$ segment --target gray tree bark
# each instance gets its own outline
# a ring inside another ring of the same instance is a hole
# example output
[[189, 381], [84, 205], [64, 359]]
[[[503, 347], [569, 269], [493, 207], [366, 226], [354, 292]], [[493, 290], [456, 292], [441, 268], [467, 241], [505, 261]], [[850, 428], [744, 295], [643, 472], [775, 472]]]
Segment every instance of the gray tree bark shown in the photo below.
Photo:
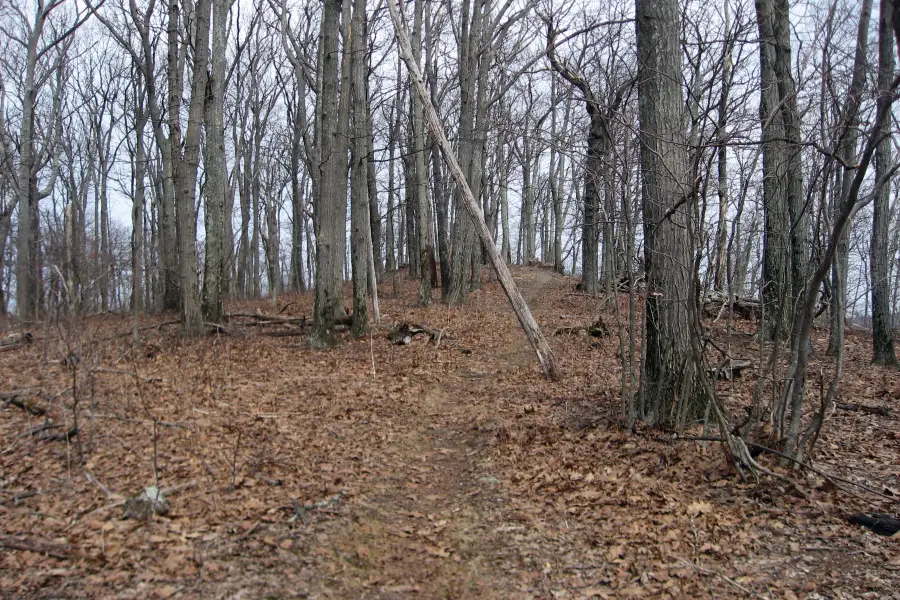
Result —
[[340, 78], [343, 62], [349, 62], [349, 48], [344, 52], [345, 61], [339, 51], [338, 39], [342, 20], [342, 0], [325, 0], [321, 27], [321, 91], [317, 99], [318, 107], [316, 128], [322, 132], [316, 135], [321, 149], [320, 172], [319, 176], [320, 186], [315, 202], [316, 252], [316, 276], [314, 318], [314, 335], [320, 343], [327, 343], [331, 340], [334, 321], [346, 316], [342, 293], [343, 268], [346, 243], [347, 185], [347, 120], [349, 108], [349, 77]]
[[364, 335], [368, 329], [368, 287], [370, 240], [368, 233], [369, 224], [368, 171], [368, 147], [369, 133], [367, 123], [368, 110], [366, 88], [366, 49], [365, 44], [366, 0], [355, 0], [351, 25], [352, 78], [353, 122], [351, 149], [351, 258], [353, 289], [353, 305], [351, 334], [358, 337]]
[[[842, 114], [842, 120], [845, 124], [844, 135], [837, 143], [838, 155], [843, 163], [839, 193], [832, 204], [832, 219], [837, 219], [852, 182], [854, 169], [849, 166], [857, 159], [860, 121], [860, 107], [866, 82], [868, 34], [872, 8], [872, 0], [863, 0], [860, 10], [856, 47], [851, 84]], [[847, 284], [849, 261], [849, 236], [845, 233], [840, 237], [836, 251], [836, 257], [832, 267], [832, 301], [830, 305], [830, 314], [831, 326], [827, 353], [831, 356], [837, 356], [838, 348], [843, 346], [846, 314]]]
[[551, 379], [558, 379], [560, 375], [550, 348], [528, 307], [518, 290], [508, 269], [491, 237], [480, 208], [451, 146], [444, 133], [443, 128], [434, 107], [431, 103], [422, 75], [414, 59], [409, 39], [403, 28], [397, 8], [396, 0], [388, 0], [388, 5], [400, 48], [401, 55], [406, 65], [415, 91], [423, 103], [429, 127], [437, 138], [449, 169], [457, 185], [463, 191], [464, 207], [477, 228], [478, 235], [486, 250], [503, 288], [537, 356], [544, 375]]
[[[428, 194], [428, 175], [425, 146], [425, 130], [422, 100], [416, 93], [411, 93], [412, 111], [412, 151], [415, 164], [414, 175], [414, 186], [416, 205], [416, 238], [420, 269], [420, 281], [418, 295], [419, 306], [426, 306], [432, 303], [431, 271], [430, 266], [433, 262], [434, 247], [430, 242], [431, 234], [430, 212]], [[415, 0], [412, 39], [413, 60], [423, 72], [421, 58], [424, 0]]]
[[[890, 273], [888, 248], [890, 212], [890, 187], [884, 184], [875, 197], [870, 261], [872, 292], [873, 360], [875, 364], [896, 366], [898, 362], [893, 342], [890, 306]], [[888, 93], [895, 73], [894, 43], [892, 29], [894, 18], [894, 3], [888, 0], [881, 0], [879, 19], [879, 55], [877, 85], [880, 94]], [[892, 140], [890, 123], [884, 122], [879, 133], [882, 138], [875, 151], [875, 171], [876, 181], [883, 179], [892, 167]]]
[[200, 157], [200, 143], [208, 77], [210, 20], [210, 0], [198, 0], [195, 8], [194, 55], [188, 120], [182, 147], [180, 115], [181, 99], [181, 81], [180, 72], [173, 75], [171, 71], [179, 68], [178, 53], [178, 26], [180, 11], [177, 0], [170, 0], [169, 44], [170, 69], [169, 116], [170, 138], [175, 161], [176, 209], [176, 231], [179, 262], [180, 310], [182, 334], [187, 335], [200, 335], [204, 329], [198, 285], [195, 208], [197, 179]]
[[[206, 100], [206, 137], [205, 234], [205, 258], [203, 289], [203, 314], [206, 320], [218, 323], [224, 322], [224, 301], [227, 290], [225, 220], [231, 216], [225, 214], [226, 175], [224, 129], [224, 88], [228, 14], [232, 0], [212, 0], [212, 32], [210, 80], [208, 84], [208, 96]], [[230, 238], [226, 243], [231, 244]]]
[[684, 426], [702, 415], [703, 409], [696, 365], [691, 359], [691, 333], [688, 303], [696, 301], [692, 296], [692, 240], [688, 237], [694, 191], [689, 182], [689, 167], [686, 149], [679, 8], [677, 0], [636, 0], [638, 64], [638, 85], [646, 276], [646, 354], [642, 396], [644, 401], [635, 414], [649, 423]]

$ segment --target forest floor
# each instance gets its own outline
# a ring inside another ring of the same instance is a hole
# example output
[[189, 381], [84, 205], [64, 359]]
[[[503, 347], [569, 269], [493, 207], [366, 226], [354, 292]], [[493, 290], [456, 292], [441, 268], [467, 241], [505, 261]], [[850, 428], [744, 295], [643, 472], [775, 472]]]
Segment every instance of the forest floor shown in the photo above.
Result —
[[[513, 272], [553, 348], [565, 377], [556, 384], [545, 380], [497, 282], [487, 282], [463, 308], [414, 307], [416, 285], [401, 274], [381, 284], [383, 326], [359, 341], [345, 336], [332, 350], [312, 349], [287, 326], [251, 326], [252, 319], [233, 319], [228, 334], [181, 340], [165, 316], [142, 319], [142, 344], [132, 348], [129, 316], [95, 316], [73, 326], [35, 328], [31, 345], [0, 353], [0, 392], [31, 388], [19, 401], [35, 408], [49, 407], [54, 426], [10, 403], [0, 413], [0, 597], [31, 598], [670, 598], [900, 598], [900, 541], [845, 522], [855, 512], [895, 514], [900, 494], [900, 372], [868, 366], [869, 337], [851, 331], [839, 400], [894, 409], [888, 416], [831, 410], [813, 461], [818, 468], [882, 492], [880, 496], [853, 487], [836, 488], [810, 472], [784, 469], [765, 454], [759, 460], [796, 481], [796, 488], [764, 476], [759, 483], [740, 481], [718, 445], [675, 439], [669, 431], [621, 428], [620, 364], [615, 311], [574, 290], [575, 280], [535, 266]], [[123, 519], [123, 501], [151, 485], [162, 487], [171, 507], [167, 515], [144, 520]], [[229, 306], [234, 311], [309, 317], [313, 297], [307, 293]], [[387, 325], [403, 321], [445, 330], [439, 345], [420, 335], [407, 347], [390, 344]], [[717, 385], [736, 416], [751, 400], [759, 372]], [[731, 337], [733, 355], [756, 359], [755, 324], [739, 320]], [[827, 387], [830, 360], [823, 360], [827, 332], [816, 331], [810, 412], [817, 406], [820, 369]], [[601, 316], [614, 332], [607, 340], [555, 332], [565, 327], [586, 327]], [[708, 324], [711, 336], [723, 342], [725, 321]], [[70, 430], [77, 398], [79, 434], [50, 436]]]

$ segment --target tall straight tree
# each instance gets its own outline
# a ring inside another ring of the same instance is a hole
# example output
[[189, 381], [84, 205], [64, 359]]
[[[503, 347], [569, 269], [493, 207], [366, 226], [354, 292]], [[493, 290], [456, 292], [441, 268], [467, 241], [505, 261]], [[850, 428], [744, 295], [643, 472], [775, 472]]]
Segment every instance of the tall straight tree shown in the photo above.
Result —
[[[482, 61], [484, 13], [490, 11], [490, 0], [484, 2], [463, 0], [461, 10], [461, 20], [458, 39], [460, 100], [458, 160], [477, 200], [480, 196], [480, 166], [476, 161], [477, 152], [475, 135], [477, 111], [477, 95], [480, 70], [489, 68]], [[461, 190], [456, 190], [456, 219], [454, 228], [450, 280], [443, 289], [444, 298], [450, 304], [464, 304], [468, 298], [473, 253], [476, 241], [474, 224], [465, 211], [465, 202]]]
[[225, 220], [231, 216], [225, 214], [226, 174], [224, 132], [224, 91], [227, 20], [232, 0], [212, 0], [212, 34], [210, 78], [207, 88], [208, 96], [206, 104], [206, 162], [205, 209], [206, 245], [203, 287], [203, 314], [207, 320], [218, 323], [224, 319], [224, 298], [227, 290]]
[[353, 288], [353, 307], [351, 331], [354, 336], [363, 335], [368, 328], [368, 286], [370, 237], [368, 233], [369, 222], [368, 193], [368, 133], [367, 120], [368, 110], [365, 79], [366, 63], [365, 31], [366, 15], [366, 0], [354, 0], [351, 25], [352, 77], [351, 87], [353, 104], [352, 111], [351, 170], [351, 261]]
[[176, 232], [179, 261], [180, 308], [182, 333], [186, 335], [197, 335], [203, 331], [203, 321], [198, 286], [195, 208], [197, 180], [200, 158], [200, 144], [208, 78], [210, 19], [210, 0], [198, 0], [194, 8], [193, 39], [194, 45], [191, 90], [187, 127], [182, 141], [181, 136], [181, 98], [183, 85], [181, 72], [180, 5], [179, 0], [170, 0], [168, 31], [169, 121], [176, 190]]
[[[411, 93], [412, 111], [412, 127], [414, 171], [414, 186], [416, 205], [415, 215], [416, 219], [416, 237], [419, 257], [420, 273], [420, 282], [417, 302], [424, 307], [432, 303], [432, 298], [430, 266], [433, 262], [433, 246], [430, 242], [431, 223], [429, 218], [430, 212], [428, 196], [428, 176], [425, 146], [424, 112], [421, 98], [417, 94]], [[413, 50], [413, 58], [423, 72], [421, 58], [424, 0], [414, 0], [414, 23], [411, 42]]]
[[652, 424], [684, 424], [702, 414], [697, 368], [691, 357], [691, 334], [688, 303], [695, 301], [692, 294], [692, 241], [688, 234], [694, 193], [689, 182], [689, 166], [685, 140], [685, 132], [679, 4], [677, 0], [636, 0], [636, 29], [638, 56], [638, 97], [640, 125], [642, 188], [647, 288], [646, 295], [646, 350], [643, 401], [638, 407], [637, 416]]
[[346, 316], [342, 293], [343, 266], [346, 243], [347, 183], [347, 114], [349, 107], [349, 81], [345, 78], [339, 85], [342, 63], [338, 40], [341, 28], [342, 0], [325, 0], [321, 24], [320, 75], [320, 92], [317, 98], [316, 124], [319, 147], [319, 188], [315, 199], [316, 273], [314, 320], [314, 335], [321, 342], [329, 341], [335, 320]]
[[763, 184], [763, 207], [765, 218], [763, 245], [763, 280], [762, 297], [766, 319], [766, 334], [769, 338], [785, 336], [787, 332], [790, 306], [790, 222], [787, 192], [787, 152], [785, 148], [785, 132], [779, 108], [780, 102], [775, 64], [778, 59], [776, 53], [777, 48], [773, 25], [775, 6], [774, 0], [757, 0], [756, 5], [759, 34], [761, 91], [760, 108], [760, 117], [762, 124]]
[[[893, 342], [890, 309], [890, 298], [891, 294], [889, 277], [888, 228], [890, 217], [890, 186], [884, 184], [875, 196], [871, 248], [872, 314], [873, 342], [873, 363], [883, 365], [898, 365]], [[895, 70], [894, 45], [892, 29], [894, 5], [890, 0], [881, 0], [879, 19], [879, 55], [877, 85], [879, 94], [888, 94]], [[880, 132], [881, 139], [875, 153], [875, 169], [876, 181], [884, 178], [892, 167], [892, 144], [890, 123], [886, 121], [882, 124]]]
[[[152, 21], [158, 5], [157, 0], [149, 0], [144, 10], [139, 10], [136, 2], [130, 2], [127, 7], [122, 7], [124, 22], [120, 23], [113, 20], [112, 16], [100, 11], [96, 13], [98, 18], [120, 46], [130, 54], [132, 62], [141, 73], [153, 135], [157, 150], [161, 156], [161, 171], [158, 183], [160, 188], [156, 200], [158, 206], [157, 225], [157, 239], [159, 266], [160, 305], [165, 310], [176, 310], [179, 305], [179, 286], [177, 266], [178, 260], [175, 227], [175, 195], [173, 150], [171, 132], [166, 133], [167, 116], [158, 96], [155, 25]], [[137, 32], [137, 43], [133, 45], [130, 37], [125, 37], [122, 31]], [[169, 71], [171, 85], [178, 71]], [[177, 21], [176, 28], [169, 34], [177, 36]]]
[[800, 123], [795, 82], [792, 74], [789, 7], [788, 0], [757, 0], [756, 6], [760, 43], [760, 58], [761, 94], [760, 111], [763, 133], [763, 165], [765, 228], [763, 250], [763, 300], [766, 305], [767, 322], [766, 333], [769, 337], [787, 335], [794, 303], [800, 301], [806, 286], [809, 270], [809, 217], [803, 192], [803, 184]]
[[[840, 188], [832, 204], [832, 218], [838, 217], [853, 179], [858, 151], [860, 112], [866, 80], [869, 25], [873, 0], [863, 0], [860, 10], [856, 48], [850, 87], [842, 114], [842, 120], [846, 126], [841, 130], [845, 133], [837, 142], [839, 156], [845, 166], [840, 171]], [[830, 307], [831, 326], [828, 351], [828, 355], [837, 355], [838, 347], [843, 345], [846, 313], [848, 264], [849, 260], [849, 237], [846, 233], [839, 239], [835, 260], [832, 266], [832, 301]]]
[[[546, 44], [548, 58], [554, 71], [582, 95], [588, 117], [587, 154], [585, 161], [582, 242], [582, 279], [579, 286], [592, 295], [599, 291], [598, 268], [598, 218], [601, 207], [601, 196], [605, 181], [609, 176], [608, 165], [613, 147], [611, 124], [632, 82], [628, 81], [613, 91], [611, 100], [603, 102], [582, 75], [557, 58], [556, 47], [558, 33], [550, 19], [546, 18], [547, 33]], [[614, 258], [607, 257], [605, 267], [613, 269], [613, 273], [604, 272], [604, 277], [615, 279], [615, 269], [612, 215], [608, 213], [604, 219], [605, 226], [604, 255], [610, 255]]]

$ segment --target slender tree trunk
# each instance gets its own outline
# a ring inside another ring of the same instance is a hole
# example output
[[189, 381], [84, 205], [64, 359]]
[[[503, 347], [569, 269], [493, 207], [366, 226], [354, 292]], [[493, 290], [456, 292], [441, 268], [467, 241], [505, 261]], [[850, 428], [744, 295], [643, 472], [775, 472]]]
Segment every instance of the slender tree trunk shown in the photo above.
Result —
[[[858, 152], [859, 126], [859, 112], [866, 81], [868, 36], [872, 7], [872, 0], [863, 0], [861, 7], [852, 77], [846, 105], [843, 111], [843, 119], [846, 124], [845, 136], [838, 142], [838, 153], [846, 165], [855, 164]], [[828, 355], [837, 356], [844, 343], [847, 293], [847, 280], [849, 269], [849, 236], [846, 232], [839, 239], [832, 271], [831, 329], [829, 338]], [[838, 217], [853, 179], [853, 168], [844, 167], [840, 187], [833, 206], [832, 221]]]
[[[428, 194], [428, 175], [425, 148], [425, 132], [422, 100], [416, 93], [411, 93], [412, 109], [412, 117], [413, 159], [415, 163], [415, 196], [417, 204], [416, 211], [416, 235], [420, 269], [420, 282], [418, 294], [418, 305], [425, 306], [432, 304], [431, 271], [429, 267], [433, 260], [434, 249], [430, 242], [430, 233], [431, 227]], [[412, 37], [413, 57], [420, 69], [422, 64], [421, 56], [424, 0], [414, 0], [414, 16]]]
[[357, 337], [365, 334], [368, 328], [368, 286], [370, 242], [368, 231], [370, 214], [368, 204], [368, 144], [369, 134], [367, 124], [368, 108], [366, 94], [366, 50], [365, 46], [366, 0], [355, 0], [351, 25], [352, 74], [353, 128], [351, 139], [351, 259], [353, 290], [353, 307], [351, 333]]
[[[131, 264], [132, 274], [131, 307], [134, 312], [135, 316], [144, 308], [143, 289], [144, 265], [144, 220], [146, 165], [146, 153], [144, 139], [144, 132], [147, 122], [147, 116], [144, 109], [144, 101], [140, 81], [138, 81], [139, 90], [134, 99], [134, 130], [135, 142], [134, 165], [134, 192], [132, 212]], [[139, 80], [143, 77], [138, 70], [134, 76]], [[139, 341], [135, 335], [135, 342]]]
[[206, 142], [205, 229], [205, 261], [203, 287], [203, 314], [206, 320], [218, 323], [224, 322], [224, 299], [227, 292], [225, 266], [226, 245], [225, 232], [225, 206], [226, 180], [224, 127], [224, 83], [225, 73], [227, 22], [231, 0], [212, 0], [212, 25], [211, 68], [206, 107]]
[[395, 231], [395, 171], [394, 167], [397, 130], [394, 116], [397, 109], [397, 102], [396, 97], [394, 102], [391, 106], [388, 129], [388, 183], [386, 217], [386, 271], [392, 273], [396, 270], [395, 251], [396, 242]]
[[33, 194], [34, 188], [33, 182], [35, 169], [34, 114], [37, 97], [37, 91], [35, 85], [35, 76], [37, 57], [37, 46], [44, 24], [44, 17], [39, 9], [26, 50], [26, 68], [23, 79], [22, 90], [22, 113], [19, 137], [19, 164], [17, 180], [18, 209], [16, 261], [16, 307], [21, 320], [30, 320], [36, 318], [38, 314], [40, 293], [38, 287], [39, 278], [37, 253], [39, 245], [38, 200]]
[[[874, 364], [897, 366], [897, 359], [893, 342], [890, 303], [890, 273], [889, 260], [894, 254], [888, 252], [890, 209], [890, 185], [884, 185], [875, 198], [870, 260], [872, 288], [873, 359]], [[882, 95], [889, 89], [895, 72], [894, 44], [891, 25], [895, 19], [893, 1], [883, 0], [880, 2], [879, 33], [878, 89]], [[892, 167], [892, 143], [890, 123], [885, 122], [880, 131], [881, 140], [875, 152], [875, 181], [883, 179]]]
[[[479, 50], [481, 46], [482, 2], [478, 1], [463, 0], [462, 5], [458, 52], [460, 57], [459, 75], [460, 87], [460, 99], [458, 160], [468, 181], [474, 186], [477, 182], [472, 170], [473, 164], [479, 56]], [[453, 253], [451, 259], [451, 275], [444, 299], [451, 305], [465, 304], [468, 298], [473, 251], [475, 242], [474, 226], [465, 210], [465, 201], [462, 190], [457, 189], [455, 206], [456, 218], [453, 236]]]
[[762, 296], [766, 318], [765, 333], [769, 338], [784, 337], [788, 332], [792, 293], [791, 288], [791, 217], [788, 206], [788, 181], [787, 166], [790, 152], [786, 147], [786, 132], [780, 107], [781, 100], [775, 63], [779, 60], [774, 24], [775, 16], [775, 0], [757, 0], [756, 6], [760, 40], [760, 64], [761, 86], [760, 116], [762, 124], [763, 152], [763, 205], [765, 220], [763, 243], [763, 287]]
[[[198, 0], [195, 12], [194, 53], [193, 76], [187, 128], [183, 142], [183, 154], [176, 163], [175, 173], [177, 195], [176, 216], [176, 231], [178, 246], [182, 333], [186, 335], [197, 335], [203, 332], [203, 319], [199, 297], [196, 247], [195, 216], [196, 189], [200, 155], [200, 130], [202, 126], [208, 76], [210, 13], [210, 0]], [[175, 130], [180, 131], [180, 116], [177, 110], [180, 106], [180, 97], [174, 98], [170, 97], [170, 104], [177, 109], [170, 113], [170, 128], [173, 132], [173, 149], [178, 153], [179, 144], [175, 143]]]
[[478, 203], [467, 182], [463, 171], [446, 136], [434, 107], [431, 103], [422, 76], [414, 59], [408, 36], [403, 29], [395, 0], [388, 0], [388, 5], [401, 50], [401, 55], [407, 67], [415, 91], [423, 103], [427, 120], [433, 133], [437, 137], [451, 173], [457, 185], [463, 191], [464, 207], [477, 228], [478, 234], [487, 251], [488, 255], [507, 296], [537, 356], [544, 374], [551, 379], [556, 379], [560, 376], [551, 350], [525, 302], [521, 296], [511, 275], [492, 240]]

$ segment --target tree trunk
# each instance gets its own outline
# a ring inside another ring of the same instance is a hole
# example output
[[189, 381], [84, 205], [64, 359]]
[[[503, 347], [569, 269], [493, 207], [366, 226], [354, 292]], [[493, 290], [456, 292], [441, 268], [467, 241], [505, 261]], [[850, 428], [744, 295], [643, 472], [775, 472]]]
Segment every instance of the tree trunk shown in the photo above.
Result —
[[[468, 182], [475, 186], [479, 183], [473, 175], [473, 165], [475, 140], [476, 98], [479, 70], [479, 52], [482, 43], [481, 34], [483, 2], [478, 1], [462, 0], [458, 53], [460, 57], [459, 66], [460, 98], [458, 161]], [[453, 253], [451, 259], [451, 277], [444, 296], [449, 305], [466, 304], [468, 297], [473, 253], [475, 241], [474, 225], [465, 208], [465, 201], [462, 190], [457, 189], [455, 202], [456, 218], [453, 236]]]
[[[175, 170], [176, 192], [176, 230], [179, 260], [179, 277], [182, 333], [186, 335], [200, 335], [203, 331], [203, 319], [199, 295], [196, 251], [195, 212], [196, 189], [200, 155], [200, 130], [202, 126], [208, 76], [210, 13], [210, 0], [198, 0], [195, 12], [194, 53], [193, 76], [187, 128], [184, 137], [182, 155], [178, 141], [180, 129], [180, 85], [170, 92], [170, 127], [173, 151], [178, 157]], [[170, 6], [170, 19], [174, 13], [177, 22], [178, 9], [176, 0]], [[169, 68], [178, 68], [177, 60], [175, 65], [170, 63]]]
[[353, 289], [353, 305], [351, 334], [357, 337], [364, 335], [368, 329], [368, 286], [370, 243], [368, 232], [370, 214], [368, 204], [368, 147], [369, 133], [367, 125], [368, 108], [366, 94], [366, 51], [364, 34], [366, 19], [366, 0], [354, 0], [351, 30], [352, 71], [353, 127], [351, 146], [351, 258]]
[[[890, 304], [890, 272], [888, 246], [890, 211], [890, 186], [884, 185], [875, 197], [870, 259], [872, 291], [873, 360], [875, 364], [896, 366], [898, 362], [893, 344]], [[879, 27], [879, 44], [878, 89], [883, 91], [889, 89], [894, 76], [895, 62], [893, 51], [894, 42], [891, 29], [894, 17], [893, 12], [893, 1], [882, 0], [880, 4]], [[875, 177], [877, 181], [885, 177], [893, 165], [891, 127], [886, 121], [879, 133], [882, 138], [877, 147], [875, 155]]]
[[218, 323], [224, 322], [224, 300], [227, 289], [225, 267], [226, 243], [224, 222], [226, 218], [225, 209], [226, 177], [224, 129], [224, 95], [227, 23], [231, 0], [212, 0], [213, 21], [212, 25], [211, 68], [206, 107], [206, 156], [205, 213], [206, 243], [203, 288], [203, 314], [206, 320]]
[[646, 307], [646, 352], [643, 395], [644, 403], [637, 412], [639, 417], [654, 425], [676, 425], [680, 428], [702, 416], [703, 410], [696, 366], [691, 359], [691, 334], [688, 303], [697, 301], [691, 295], [692, 240], [688, 236], [693, 191], [688, 180], [689, 167], [685, 144], [679, 9], [677, 0], [637, 0], [638, 93], [640, 126], [646, 274], [647, 278]]
[[[432, 302], [431, 272], [430, 265], [433, 261], [433, 247], [429, 244], [431, 227], [428, 194], [428, 175], [425, 148], [425, 133], [422, 100], [417, 94], [411, 92], [412, 110], [412, 127], [414, 171], [415, 175], [416, 223], [416, 238], [420, 269], [419, 273], [420, 279], [418, 295], [419, 306], [429, 306]], [[415, 0], [412, 38], [413, 58], [421, 72], [421, 56], [424, 0]]]
[[760, 42], [760, 65], [761, 85], [760, 116], [762, 124], [763, 152], [763, 205], [765, 220], [763, 243], [763, 283], [762, 296], [766, 318], [765, 333], [768, 338], [785, 337], [788, 332], [791, 301], [791, 220], [788, 207], [787, 173], [788, 151], [785, 141], [786, 134], [780, 105], [781, 101], [775, 64], [779, 59], [774, 27], [775, 13], [775, 0], [757, 0], [756, 5]]
[[[322, 343], [330, 342], [334, 320], [347, 316], [342, 294], [343, 266], [346, 241], [347, 181], [347, 120], [349, 105], [349, 78], [344, 78], [339, 88], [339, 79], [342, 68], [338, 42], [341, 26], [342, 0], [325, 0], [321, 28], [321, 92], [318, 98], [320, 119], [316, 124], [321, 133], [318, 137], [322, 149], [320, 165], [320, 190], [315, 200], [316, 254], [316, 275], [314, 321], [314, 336]], [[349, 48], [344, 53], [349, 60]]]
[[[845, 135], [838, 142], [838, 154], [845, 165], [855, 164], [858, 152], [859, 126], [859, 112], [866, 81], [869, 22], [871, 17], [872, 0], [863, 0], [860, 10], [860, 14], [852, 78], [846, 104], [842, 113], [842, 120], [846, 123]], [[830, 306], [831, 328], [827, 353], [831, 356], [838, 356], [838, 347], [843, 347], [846, 312], [848, 267], [849, 263], [849, 237], [846, 233], [839, 238], [834, 264], [832, 266], [832, 301]], [[853, 179], [853, 168], [844, 167], [841, 179], [841, 184], [832, 207], [832, 221], [838, 217]]]

